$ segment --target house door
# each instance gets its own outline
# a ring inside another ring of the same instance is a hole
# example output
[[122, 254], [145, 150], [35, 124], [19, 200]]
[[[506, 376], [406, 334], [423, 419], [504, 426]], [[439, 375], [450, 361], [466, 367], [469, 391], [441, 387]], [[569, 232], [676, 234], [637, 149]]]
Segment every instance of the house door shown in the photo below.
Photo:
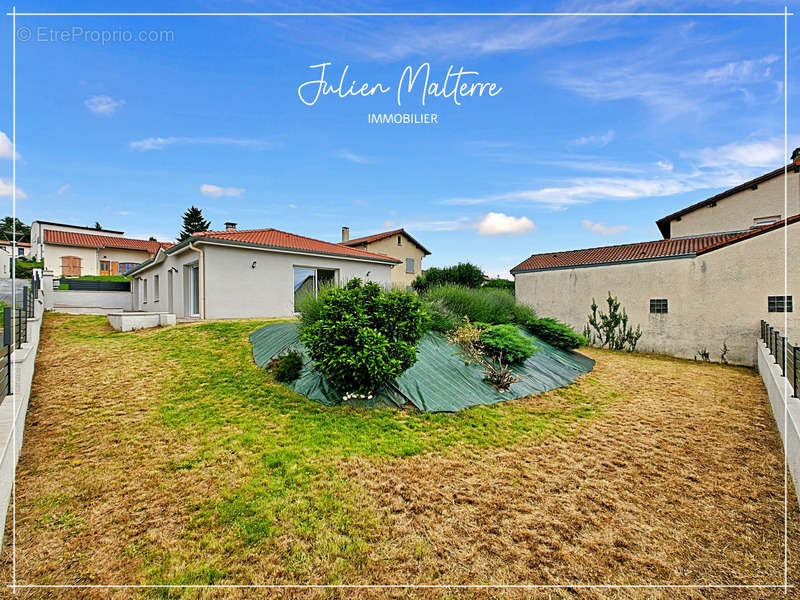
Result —
[[169, 314], [174, 312], [173, 299], [173, 270], [169, 269], [167, 273], [168, 277], [167, 287], [168, 309]]
[[77, 277], [81, 276], [81, 258], [72, 256], [62, 256], [61, 258], [62, 276], [67, 277]]
[[111, 265], [110, 261], [106, 260], [100, 260], [99, 269], [99, 273], [101, 276], [110, 275], [111, 273]]
[[192, 266], [190, 269], [190, 316], [196, 317], [200, 317], [199, 302], [199, 270], [198, 266]]

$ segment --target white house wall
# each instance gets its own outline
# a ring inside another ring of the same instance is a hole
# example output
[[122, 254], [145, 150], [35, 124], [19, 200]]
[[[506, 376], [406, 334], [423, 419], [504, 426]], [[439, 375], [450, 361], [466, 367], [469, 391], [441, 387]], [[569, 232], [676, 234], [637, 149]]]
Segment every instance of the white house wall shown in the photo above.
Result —
[[[728, 345], [727, 360], [733, 363], [752, 365], [756, 363], [755, 342], [761, 318], [783, 328], [784, 316], [789, 316], [789, 329], [800, 333], [800, 260], [800, 222], [788, 228], [789, 278], [788, 294], [793, 296], [795, 313], [768, 313], [766, 297], [784, 294], [784, 231], [778, 229], [693, 258], [661, 260], [592, 267], [562, 269], [516, 274], [516, 298], [532, 307], [541, 316], [550, 316], [564, 321], [580, 332], [586, 324], [592, 297], [604, 311], [608, 291], [618, 297], [629, 316], [631, 325], [641, 325], [644, 332], [636, 349], [693, 359], [705, 347], [713, 360], [719, 360], [723, 343]], [[667, 298], [668, 314], [649, 314], [650, 298]], [[800, 343], [796, 332], [794, 343]]]
[[294, 316], [293, 266], [339, 269], [339, 280], [343, 282], [356, 277], [388, 286], [391, 282], [391, 265], [362, 262], [333, 257], [319, 257], [302, 254], [293, 254], [223, 246], [204, 245], [205, 261], [206, 319]]
[[[319, 257], [302, 254], [292, 254], [243, 248], [202, 244], [204, 257], [205, 319], [286, 317], [294, 315], [293, 266], [313, 267], [339, 270], [340, 282], [357, 277], [389, 287], [391, 265], [361, 262], [332, 257]], [[173, 313], [180, 317], [188, 317], [187, 304], [189, 281], [186, 267], [199, 262], [199, 253], [190, 249], [176, 254], [167, 254], [163, 263], [148, 269], [135, 277], [132, 285], [133, 303], [136, 310], [159, 312], [169, 311], [168, 298], [168, 270], [174, 267], [173, 278]], [[154, 299], [154, 277], [159, 274], [160, 295], [157, 303]], [[145, 304], [142, 297], [142, 282], [148, 280], [148, 300]]]

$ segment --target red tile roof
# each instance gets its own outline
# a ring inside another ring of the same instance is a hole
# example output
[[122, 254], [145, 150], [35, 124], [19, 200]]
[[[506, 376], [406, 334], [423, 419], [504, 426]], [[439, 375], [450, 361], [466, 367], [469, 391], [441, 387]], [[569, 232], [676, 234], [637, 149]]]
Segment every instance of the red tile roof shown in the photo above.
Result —
[[715, 234], [705, 236], [686, 238], [661, 240], [612, 246], [538, 254], [534, 254], [511, 270], [512, 273], [519, 272], [604, 264], [692, 255], [709, 246], [728, 241], [739, 236], [735, 234]]
[[219, 239], [274, 248], [286, 249], [374, 260], [396, 264], [402, 262], [389, 256], [346, 246], [336, 243], [327, 242], [269, 228], [265, 229], [226, 231], [210, 231], [193, 234], [197, 239]]
[[[30, 247], [32, 243], [28, 242], [19, 242], [19, 241], [15, 244], [20, 247]], [[12, 241], [6, 240], [0, 240], [0, 245], [5, 245], [9, 246], [12, 245]]]
[[161, 248], [168, 248], [175, 244], [112, 236], [99, 235], [44, 229], [44, 242], [48, 244], [96, 248], [111, 248], [141, 250], [154, 254]]
[[350, 246], [366, 245], [398, 234], [403, 234], [421, 249], [427, 255], [432, 254], [415, 239], [402, 228], [394, 230], [375, 234], [358, 238], [352, 239], [346, 242], [342, 242], [343, 245]]

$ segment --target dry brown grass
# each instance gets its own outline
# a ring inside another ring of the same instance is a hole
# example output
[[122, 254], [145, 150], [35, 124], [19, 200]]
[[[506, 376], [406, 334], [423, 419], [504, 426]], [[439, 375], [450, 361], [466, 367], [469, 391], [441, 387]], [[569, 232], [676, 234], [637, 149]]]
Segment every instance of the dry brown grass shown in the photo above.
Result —
[[[403, 459], [356, 454], [333, 461], [335, 481], [315, 478], [314, 488], [348, 496], [371, 532], [363, 562], [336, 567], [347, 582], [379, 584], [567, 584], [571, 583], [776, 584], [783, 579], [783, 462], [779, 440], [760, 379], [750, 370], [662, 358], [589, 350], [597, 362], [595, 370], [572, 387], [510, 403], [555, 412], [573, 408], [578, 397], [618, 397], [603, 404], [601, 416], [576, 422], [554, 435], [525, 437], [510, 446], [480, 448], [464, 444]], [[179, 358], [165, 360], [147, 340], [156, 333], [116, 336], [97, 326], [98, 335], [67, 343], [65, 324], [81, 324], [80, 318], [47, 316], [17, 480], [17, 579], [23, 583], [136, 583], [157, 581], [159, 562], [168, 560], [171, 577], [206, 561], [225, 567], [225, 582], [329, 581], [324, 561], [311, 564], [300, 579], [287, 567], [286, 556], [303, 546], [312, 554], [317, 540], [288, 531], [269, 544], [249, 546], [213, 522], [199, 529], [194, 517], [204, 501], [214, 502], [248, 476], [257, 458], [223, 445], [237, 425], [228, 423], [213, 432], [214, 450], [205, 467], [166, 477], [164, 465], [198, 453], [202, 437], [164, 426], [158, 417], [159, 398], [182, 368]], [[785, 598], [782, 590], [404, 590], [377, 590], [263, 590], [257, 595], [274, 597], [667, 598]], [[23, 590], [20, 597], [128, 598], [135, 591], [84, 590]], [[791, 583], [797, 584], [799, 519], [795, 497], [790, 496], [789, 534]], [[256, 596], [252, 590], [185, 591], [185, 597], [242, 598]], [[3, 550], [3, 579], [10, 579], [9, 542]]]

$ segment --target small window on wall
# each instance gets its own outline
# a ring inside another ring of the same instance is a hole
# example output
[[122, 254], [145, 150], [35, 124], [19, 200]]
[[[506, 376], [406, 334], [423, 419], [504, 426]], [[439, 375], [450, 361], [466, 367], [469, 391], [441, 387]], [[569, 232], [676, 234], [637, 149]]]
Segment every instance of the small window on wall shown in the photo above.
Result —
[[154, 277], [153, 294], [153, 298], [154, 302], [158, 302], [160, 294], [159, 275], [155, 275]]
[[650, 314], [664, 314], [668, 313], [668, 299], [650, 299]]
[[142, 281], [143, 285], [143, 294], [142, 292], [143, 303], [145, 303], [146, 304], [148, 300], [147, 279], [143, 279]]
[[754, 218], [753, 228], [757, 228], [761, 227], [775, 223], [781, 219], [781, 215], [772, 215], [774, 216], [769, 216]]
[[119, 263], [119, 268], [120, 274], [126, 274], [132, 271], [137, 265], [137, 263]]
[[397, 245], [400, 246], [402, 245], [402, 238], [399, 234], [397, 237]]
[[412, 274], [415, 273], [414, 259], [412, 258], [407, 258], [405, 259], [406, 269], [406, 273]]
[[792, 296], [768, 296], [768, 312], [793, 312], [793, 301]]

